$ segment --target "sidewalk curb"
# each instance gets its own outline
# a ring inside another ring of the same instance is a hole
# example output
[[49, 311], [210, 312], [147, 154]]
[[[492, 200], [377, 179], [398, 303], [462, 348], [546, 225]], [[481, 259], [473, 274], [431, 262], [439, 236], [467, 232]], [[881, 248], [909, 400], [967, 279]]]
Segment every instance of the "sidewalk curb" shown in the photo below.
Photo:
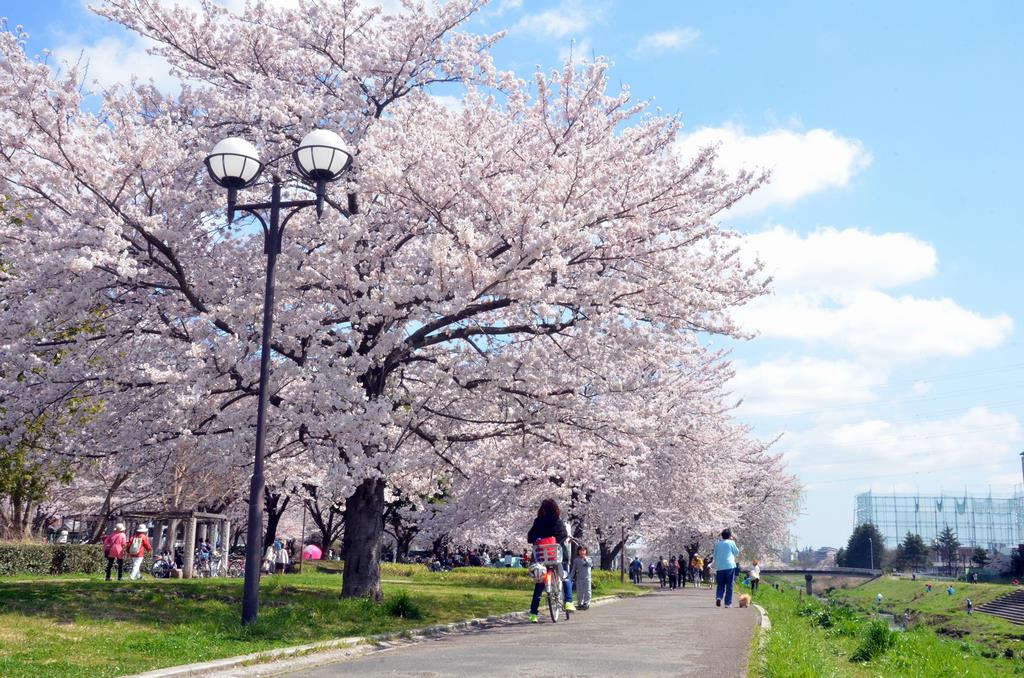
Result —
[[760, 612], [760, 631], [758, 639], [759, 652], [763, 654], [765, 645], [767, 641], [767, 635], [772, 627], [771, 621], [765, 609], [761, 606], [755, 603], [752, 605]]
[[[375, 635], [348, 637], [295, 646], [266, 650], [244, 655], [184, 665], [174, 666], [126, 676], [123, 678], [188, 678], [196, 676], [203, 676], [259, 664], [267, 664], [281, 660], [301, 657], [331, 650], [338, 650], [349, 654], [360, 649], [362, 654], [392, 648], [404, 642], [411, 643], [434, 637], [464, 633], [475, 630], [484, 630], [503, 623], [524, 622], [528, 619], [528, 610], [504, 614]], [[596, 598], [591, 601], [592, 608], [627, 598], [637, 598], [644, 595], [615, 594]], [[302, 668], [308, 668], [340, 659], [325, 657], [326, 661], [313, 661]]]

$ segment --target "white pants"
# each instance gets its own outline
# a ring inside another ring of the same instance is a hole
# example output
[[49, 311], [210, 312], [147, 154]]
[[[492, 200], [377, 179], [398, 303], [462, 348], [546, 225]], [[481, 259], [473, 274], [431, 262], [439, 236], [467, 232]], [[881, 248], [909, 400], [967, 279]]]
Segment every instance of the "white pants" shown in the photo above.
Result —
[[133, 557], [132, 560], [132, 569], [129, 577], [131, 580], [140, 579], [141, 577], [140, 570], [144, 557]]

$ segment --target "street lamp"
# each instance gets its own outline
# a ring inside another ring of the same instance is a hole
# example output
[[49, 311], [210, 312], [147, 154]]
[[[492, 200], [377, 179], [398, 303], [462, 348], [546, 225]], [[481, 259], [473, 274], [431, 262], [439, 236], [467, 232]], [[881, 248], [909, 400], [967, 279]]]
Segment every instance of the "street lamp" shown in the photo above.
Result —
[[872, 570], [874, 569], [873, 552], [873, 542], [871, 537], [868, 537], [869, 544], [870, 564], [870, 569]]
[[[262, 226], [267, 260], [262, 333], [255, 456], [249, 498], [242, 622], [246, 624], [254, 623], [258, 615], [262, 533], [263, 529], [261, 501], [264, 489], [263, 463], [264, 459], [266, 414], [274, 292], [274, 274], [277, 256], [281, 251], [284, 230], [291, 217], [305, 207], [315, 207], [318, 217], [322, 215], [327, 183], [337, 180], [351, 164], [354, 155], [339, 135], [329, 130], [316, 129], [306, 135], [292, 154], [298, 173], [302, 179], [312, 185], [314, 199], [283, 201], [281, 197], [281, 179], [275, 174], [272, 178], [271, 201], [237, 205], [237, 191], [253, 186], [258, 180], [265, 166], [253, 145], [240, 137], [230, 137], [216, 144], [204, 162], [213, 181], [227, 190], [227, 221], [233, 222], [236, 212], [245, 212], [256, 218]], [[281, 209], [291, 210], [282, 220]], [[261, 213], [269, 209], [269, 219], [265, 219]]]

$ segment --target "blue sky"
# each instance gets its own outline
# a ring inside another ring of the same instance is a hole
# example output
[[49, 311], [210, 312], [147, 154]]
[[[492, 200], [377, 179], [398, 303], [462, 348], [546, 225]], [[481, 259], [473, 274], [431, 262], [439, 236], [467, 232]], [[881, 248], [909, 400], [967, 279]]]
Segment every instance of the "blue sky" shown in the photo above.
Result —
[[[738, 373], [733, 391], [746, 399], [738, 414], [765, 437], [784, 434], [778, 445], [807, 486], [806, 509], [793, 531], [800, 545], [838, 545], [850, 534], [854, 493], [870, 488], [882, 491], [1008, 492], [1020, 479], [1024, 360], [1018, 341], [1021, 314], [1019, 258], [1024, 245], [1020, 200], [1022, 182], [1024, 51], [1014, 44], [1024, 32], [1024, 5], [1016, 2], [950, 3], [668, 2], [496, 0], [473, 23], [476, 30], [510, 30], [493, 52], [500, 66], [528, 74], [538, 65], [555, 68], [573, 43], [576, 53], [607, 55], [614, 63], [612, 80], [629, 84], [637, 98], [653, 98], [665, 112], [682, 114], [685, 126], [680, 153], [719, 141], [725, 167], [773, 167], [773, 183], [723, 220], [751, 236], [748, 244], [777, 273], [777, 294], [739, 317], [759, 338], [735, 348]], [[71, 59], [84, 52], [99, 79], [121, 79], [131, 72], [166, 80], [159, 63], [142, 55], [144, 44], [88, 14], [81, 0], [36, 1], [0, 0], [0, 13], [32, 34], [31, 47]]]

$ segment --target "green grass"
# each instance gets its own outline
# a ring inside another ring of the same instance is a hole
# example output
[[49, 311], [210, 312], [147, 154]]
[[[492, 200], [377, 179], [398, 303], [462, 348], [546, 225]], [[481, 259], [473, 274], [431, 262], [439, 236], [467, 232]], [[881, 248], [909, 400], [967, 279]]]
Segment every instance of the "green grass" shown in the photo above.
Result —
[[954, 582], [955, 594], [950, 597], [945, 590], [949, 582], [933, 582], [932, 593], [925, 593], [925, 580], [911, 581], [904, 578], [883, 577], [857, 588], [833, 592], [833, 598], [863, 612], [874, 612], [876, 595], [882, 592], [883, 598], [879, 610], [899, 616], [909, 612], [912, 626], [923, 626], [947, 638], [958, 640], [966, 640], [979, 645], [978, 651], [992, 656], [1003, 655], [1008, 649], [1016, 655], [1024, 654], [1024, 628], [997, 617], [976, 612], [972, 616], [966, 613], [966, 600], [971, 597], [976, 607], [1012, 591], [1012, 587], [999, 584], [968, 584], [961, 582]]
[[[1019, 656], [1009, 660], [975, 637], [991, 631], [1008, 643], [1007, 631], [1021, 639], [1019, 627], [985, 615], [959, 616], [956, 599], [935, 587], [930, 597], [914, 597], [918, 583], [883, 579], [858, 588], [833, 592], [834, 606], [801, 599], [796, 588], [779, 592], [766, 586], [757, 595], [756, 601], [768, 610], [772, 625], [760, 664], [750, 674], [770, 678], [864, 677], [926, 678], [1024, 675], [1024, 660]], [[919, 623], [906, 632], [889, 633], [885, 623], [872, 618], [875, 594], [883, 592], [883, 611], [900, 613], [909, 606]], [[1007, 587], [980, 590], [993, 585], [971, 585], [971, 594], [976, 602], [988, 600], [1008, 591]], [[952, 625], [967, 633], [960, 639], [939, 630]], [[940, 617], [944, 620], [938, 628], [925, 620], [937, 621]]]
[[[240, 626], [241, 579], [188, 580], [155, 580], [106, 582], [99, 576], [48, 578], [0, 578], [0, 676], [8, 678], [113, 676], [327, 639], [403, 630], [526, 609], [532, 585], [524, 571], [465, 568], [452, 573], [431, 574], [421, 567], [386, 565], [383, 570], [385, 601], [380, 605], [361, 599], [340, 598], [341, 576], [322, 573], [263, 577], [259, 621], [251, 627]], [[596, 573], [595, 595], [640, 592], [636, 587], [619, 585], [617, 573]]]

